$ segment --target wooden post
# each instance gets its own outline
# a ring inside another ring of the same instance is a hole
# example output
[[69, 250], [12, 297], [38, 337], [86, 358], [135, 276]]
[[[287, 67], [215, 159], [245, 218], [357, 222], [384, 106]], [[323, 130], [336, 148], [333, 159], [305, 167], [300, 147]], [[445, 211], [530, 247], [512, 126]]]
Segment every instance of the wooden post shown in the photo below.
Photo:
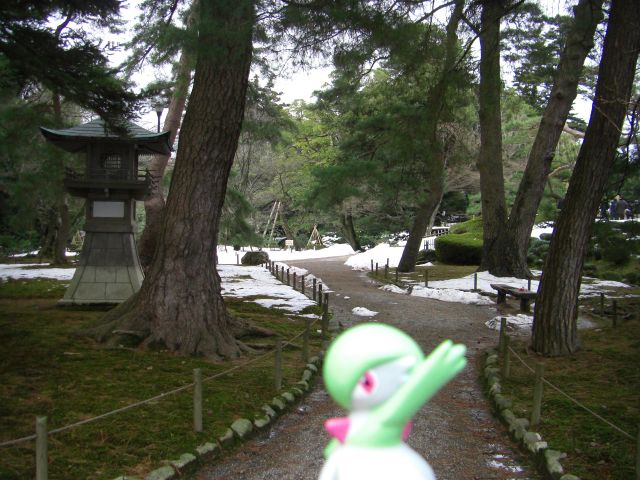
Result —
[[302, 353], [303, 361], [306, 365], [309, 360], [309, 347], [310, 331], [311, 319], [305, 319], [305, 329], [303, 335], [303, 344]]
[[322, 283], [318, 283], [318, 304], [322, 309], [323, 300], [322, 287]]
[[531, 288], [531, 278], [528, 278], [527, 287], [527, 288], [530, 292]]
[[399, 274], [397, 269], [396, 268], [395, 275], [395, 282], [398, 283], [399, 278]]
[[315, 301], [316, 301], [316, 297], [317, 283], [317, 279], [315, 278], [313, 278], [313, 295], [312, 300]]
[[290, 286], [290, 268], [287, 268], [287, 273], [286, 277], [287, 281], [287, 286]]
[[506, 337], [507, 333], [507, 321], [506, 317], [501, 317], [500, 322], [500, 327], [499, 340], [498, 349], [500, 354], [502, 354], [504, 349], [504, 338]]
[[613, 327], [617, 327], [617, 300], [613, 300], [612, 304], [613, 312], [612, 325]]
[[374, 263], [372, 258], [371, 260], [371, 272], [375, 271], [374, 270]]
[[600, 295], [600, 313], [601, 317], [604, 317], [604, 312], [605, 296], [604, 292], [601, 292]]
[[477, 272], [474, 272], [474, 284], [473, 289], [474, 291], [477, 290]]
[[329, 303], [329, 293], [327, 292], [328, 293], [324, 293], [324, 308], [327, 309], [328, 309]]
[[386, 266], [388, 270], [389, 267], [389, 258], [387, 258], [386, 261]]
[[424, 277], [425, 288], [426, 287], [428, 287], [428, 268], [425, 268]]
[[275, 362], [275, 373], [274, 377], [275, 381], [275, 387], [276, 391], [281, 390], [282, 386], [282, 346], [281, 339], [277, 337], [276, 341]]
[[48, 447], [47, 443], [48, 439], [47, 426], [47, 416], [36, 417], [36, 480], [48, 480]]
[[305, 294], [305, 275], [302, 275], [301, 278], [301, 293], [304, 294]]
[[322, 340], [323, 349], [325, 349], [328, 343], [328, 326], [329, 322], [328, 313], [328, 309], [325, 307], [323, 307], [321, 324]]
[[293, 289], [296, 290], [297, 290], [297, 274], [295, 271], [293, 274]]
[[202, 397], [202, 374], [200, 368], [195, 368], [193, 371], [194, 379], [193, 402], [193, 424], [195, 432], [203, 432], [203, 420]]
[[531, 426], [539, 425], [541, 414], [541, 407], [543, 392], [543, 386], [544, 364], [541, 362], [537, 362], [535, 369], [535, 376], [534, 391], [533, 406], [531, 416]]
[[375, 273], [376, 277], [378, 275], [378, 271], [379, 267], [377, 262], [376, 261], [375, 268]]
[[388, 278], [388, 269], [389, 269], [388, 265], [385, 265], [385, 271], [384, 275], [385, 279]]
[[638, 430], [638, 435], [636, 447], [636, 480], [640, 480], [640, 427]]
[[240, 265], [239, 255], [237, 252], [236, 255], [237, 265]]
[[510, 365], [509, 348], [510, 338], [507, 334], [504, 337], [504, 348], [502, 354], [502, 380], [506, 380], [509, 376], [510, 372]]

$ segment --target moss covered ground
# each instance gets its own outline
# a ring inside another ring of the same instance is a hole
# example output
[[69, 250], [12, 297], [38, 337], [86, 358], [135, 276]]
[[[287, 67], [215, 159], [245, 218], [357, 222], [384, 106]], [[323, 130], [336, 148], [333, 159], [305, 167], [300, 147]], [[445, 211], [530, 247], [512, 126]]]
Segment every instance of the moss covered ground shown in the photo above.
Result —
[[[204, 379], [254, 358], [265, 351], [233, 361], [213, 362], [202, 358], [180, 357], [167, 352], [120, 348], [108, 349], [77, 333], [105, 314], [99, 309], [58, 308], [55, 303], [63, 296], [64, 284], [53, 280], [25, 280], [0, 283], [0, 442], [34, 434], [35, 416], [47, 416], [50, 430], [99, 415], [192, 383], [194, 368], [201, 368]], [[204, 384], [204, 432], [194, 433], [192, 427], [192, 392], [190, 388], [182, 392], [127, 411], [49, 437], [49, 478], [114, 478], [122, 474], [141, 476], [160, 465], [163, 460], [172, 459], [220, 436], [236, 418], [251, 418], [260, 413], [257, 407], [271, 400], [275, 395], [272, 354], [263, 359]], [[241, 300], [228, 299], [227, 304], [232, 313], [271, 329], [284, 339], [293, 337], [304, 329], [303, 321], [277, 310], [264, 308]], [[33, 440], [10, 447], [0, 447], [0, 480], [34, 478], [35, 446]], [[299, 349], [291, 348], [284, 351], [284, 386], [298, 382], [304, 368]], [[321, 340], [313, 328], [311, 355], [319, 351]], [[244, 339], [248, 342], [275, 343], [275, 338]]]

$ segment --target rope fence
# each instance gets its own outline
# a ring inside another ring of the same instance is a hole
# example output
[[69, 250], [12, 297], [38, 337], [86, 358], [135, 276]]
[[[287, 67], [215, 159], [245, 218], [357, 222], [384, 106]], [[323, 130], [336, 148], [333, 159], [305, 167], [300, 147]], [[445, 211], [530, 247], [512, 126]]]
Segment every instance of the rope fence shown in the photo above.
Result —
[[637, 437], [631, 434], [613, 423], [558, 387], [543, 376], [544, 368], [544, 363], [537, 362], [535, 370], [509, 345], [510, 338], [506, 331], [506, 318], [502, 316], [501, 320], [498, 350], [501, 358], [501, 374], [504, 379], [508, 378], [510, 374], [510, 355], [513, 355], [524, 368], [535, 375], [533, 404], [531, 415], [531, 425], [536, 425], [540, 422], [543, 385], [546, 385], [568, 400], [594, 417], [624, 437], [632, 441], [636, 442], [636, 479], [640, 480], [640, 428]]
[[[274, 349], [261, 355], [252, 358], [240, 364], [204, 378], [203, 379], [199, 368], [194, 369], [194, 381], [174, 389], [102, 414], [54, 429], [47, 430], [47, 416], [36, 416], [36, 433], [16, 439], [0, 442], [0, 448], [13, 446], [36, 440], [36, 480], [46, 480], [48, 476], [47, 436], [60, 433], [113, 416], [120, 413], [157, 401], [190, 389], [194, 389], [194, 428], [196, 432], [202, 431], [202, 383], [211, 381], [263, 360], [272, 355], [276, 357], [274, 376], [275, 380], [276, 390], [280, 390], [282, 382], [282, 349], [295, 344], [292, 343], [303, 336], [304, 342], [302, 348], [304, 364], [309, 362], [309, 340], [311, 327], [319, 321], [315, 319], [305, 319], [305, 328], [299, 333], [283, 342], [280, 338], [276, 338], [276, 345]], [[324, 293], [324, 305], [317, 303], [322, 309], [322, 329], [323, 349], [328, 335], [328, 303], [329, 293]], [[284, 283], [284, 266], [281, 279], [273, 270], [275, 262], [262, 265], [268, 269], [280, 280]], [[316, 296], [316, 282], [314, 277], [314, 300]]]

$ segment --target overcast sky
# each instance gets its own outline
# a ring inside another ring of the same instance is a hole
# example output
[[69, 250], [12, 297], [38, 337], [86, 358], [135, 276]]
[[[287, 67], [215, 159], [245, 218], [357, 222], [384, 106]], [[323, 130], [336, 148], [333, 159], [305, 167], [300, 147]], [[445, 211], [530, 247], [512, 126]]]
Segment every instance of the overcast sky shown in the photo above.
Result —
[[[313, 92], [322, 89], [325, 84], [329, 82], [330, 67], [319, 67], [311, 70], [295, 72], [287, 76], [278, 77], [273, 88], [281, 94], [281, 100], [285, 103], [291, 103], [295, 100], [300, 99], [309, 102], [314, 101]], [[168, 76], [170, 73], [168, 69], [159, 72], [149, 68], [134, 75], [133, 80], [137, 83], [138, 87], [142, 87], [154, 79]], [[149, 108], [148, 112], [140, 112], [141, 116], [137, 123], [150, 130], [155, 131], [157, 127], [157, 114]], [[547, 14], [554, 15], [561, 11], [566, 11], [567, 0], [543, 0], [542, 4]], [[123, 18], [127, 19], [132, 26], [138, 14], [137, 6], [141, 0], [131, 0], [124, 5], [122, 10]], [[591, 102], [587, 99], [577, 99], [574, 105], [575, 112], [587, 122], [590, 114]], [[116, 64], [125, 58], [126, 53], [122, 52], [121, 54], [113, 58], [112, 62]]]

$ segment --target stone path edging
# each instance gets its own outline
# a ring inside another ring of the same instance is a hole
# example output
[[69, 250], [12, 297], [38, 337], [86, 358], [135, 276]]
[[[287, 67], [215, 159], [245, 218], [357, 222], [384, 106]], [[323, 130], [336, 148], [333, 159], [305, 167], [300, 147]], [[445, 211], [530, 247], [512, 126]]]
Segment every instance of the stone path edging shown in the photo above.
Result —
[[530, 425], [529, 419], [517, 418], [511, 409], [512, 401], [502, 393], [500, 370], [498, 366], [498, 351], [493, 349], [486, 352], [486, 356], [483, 368], [483, 377], [487, 390], [488, 397], [498, 416], [507, 426], [510, 434], [532, 457], [537, 467], [548, 478], [555, 480], [580, 480], [579, 477], [565, 473], [560, 460], [566, 457], [565, 453], [550, 449], [539, 433], [528, 430]]
[[[269, 427], [276, 418], [305, 396], [311, 389], [312, 381], [320, 369], [324, 352], [320, 352], [318, 356], [311, 357], [303, 373], [300, 381], [295, 384], [288, 390], [275, 396], [269, 403], [255, 409], [262, 414], [256, 416], [253, 421], [246, 419], [239, 419], [234, 421], [222, 436], [198, 446], [193, 453], [184, 453], [176, 460], [170, 460], [164, 461], [165, 465], [147, 474], [144, 480], [175, 480], [187, 473], [195, 471], [198, 466], [221, 455], [223, 451], [230, 449], [248, 439], [252, 434]], [[121, 475], [113, 480], [140, 480], [139, 477]]]

